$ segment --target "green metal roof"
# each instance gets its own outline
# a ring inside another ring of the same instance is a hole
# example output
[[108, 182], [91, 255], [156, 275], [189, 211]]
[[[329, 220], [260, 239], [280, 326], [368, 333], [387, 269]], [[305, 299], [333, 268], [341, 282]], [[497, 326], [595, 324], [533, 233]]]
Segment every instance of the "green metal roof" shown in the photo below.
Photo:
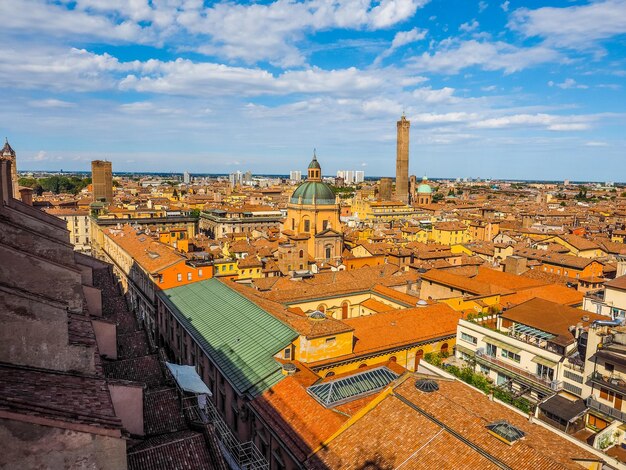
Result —
[[279, 381], [282, 377], [280, 365], [272, 356], [289, 345], [299, 334], [248, 299], [217, 279], [206, 280], [162, 291], [158, 294], [184, 327], [188, 330], [216, 364], [226, 378], [240, 394], [250, 393], [254, 396], [259, 394]]
[[300, 203], [300, 197], [302, 198], [301, 203], [304, 204], [313, 204], [313, 200], [317, 205], [330, 205], [335, 204], [336, 201], [335, 196], [331, 188], [325, 183], [317, 181], [307, 181], [299, 186], [292, 195], [290, 199], [291, 203]]

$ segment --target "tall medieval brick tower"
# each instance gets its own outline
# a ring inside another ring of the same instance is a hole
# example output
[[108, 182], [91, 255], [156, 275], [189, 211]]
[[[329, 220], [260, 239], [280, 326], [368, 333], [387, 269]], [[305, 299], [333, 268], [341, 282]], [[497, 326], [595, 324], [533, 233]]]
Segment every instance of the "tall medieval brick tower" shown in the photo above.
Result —
[[397, 149], [396, 172], [396, 198], [405, 203], [409, 203], [409, 189], [408, 185], [409, 173], [409, 141], [410, 121], [408, 121], [403, 113], [402, 117], [397, 123]]
[[105, 200], [109, 203], [113, 202], [112, 168], [112, 163], [108, 161], [94, 160], [96, 161], [92, 161], [92, 175], [93, 197], [94, 202]]

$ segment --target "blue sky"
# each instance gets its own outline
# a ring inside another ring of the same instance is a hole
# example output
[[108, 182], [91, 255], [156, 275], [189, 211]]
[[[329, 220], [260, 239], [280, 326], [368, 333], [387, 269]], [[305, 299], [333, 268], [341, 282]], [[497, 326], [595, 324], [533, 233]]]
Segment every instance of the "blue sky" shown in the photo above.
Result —
[[108, 158], [116, 171], [160, 171], [285, 173], [306, 168], [314, 146], [326, 175], [341, 169], [363, 169], [369, 177], [395, 175], [395, 123], [403, 111], [411, 121], [410, 173], [438, 177], [466, 177], [626, 181], [626, 0], [571, 1], [467, 0], [329, 0], [234, 2], [204, 2], [200, 0], [2, 0], [3, 40], [0, 49], [0, 111], [3, 130], [18, 154], [18, 169], [88, 170], [90, 159]]

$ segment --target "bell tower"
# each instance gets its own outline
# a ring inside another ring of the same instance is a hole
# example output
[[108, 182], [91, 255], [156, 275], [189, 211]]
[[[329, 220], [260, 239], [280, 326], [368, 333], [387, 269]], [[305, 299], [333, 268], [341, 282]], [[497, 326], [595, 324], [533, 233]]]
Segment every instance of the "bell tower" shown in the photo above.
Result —
[[408, 121], [403, 113], [400, 120], [397, 123], [397, 148], [396, 171], [396, 198], [406, 204], [409, 202], [409, 189], [408, 185], [409, 169], [409, 141], [410, 121]]

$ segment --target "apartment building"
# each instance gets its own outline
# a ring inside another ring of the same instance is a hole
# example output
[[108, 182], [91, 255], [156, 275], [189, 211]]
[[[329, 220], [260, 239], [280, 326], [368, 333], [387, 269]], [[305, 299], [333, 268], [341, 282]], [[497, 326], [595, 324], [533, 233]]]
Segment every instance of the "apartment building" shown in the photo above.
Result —
[[480, 321], [460, 320], [457, 331], [456, 357], [475, 363], [475, 369], [491, 378], [495, 383], [534, 400], [539, 401], [559, 390], [565, 390], [578, 397], [587, 397], [584, 383], [583, 362], [586, 352], [586, 342], [587, 330], [593, 321], [604, 319], [599, 315], [590, 313], [542, 299], [534, 298], [508, 310], [496, 317], [495, 329]]

